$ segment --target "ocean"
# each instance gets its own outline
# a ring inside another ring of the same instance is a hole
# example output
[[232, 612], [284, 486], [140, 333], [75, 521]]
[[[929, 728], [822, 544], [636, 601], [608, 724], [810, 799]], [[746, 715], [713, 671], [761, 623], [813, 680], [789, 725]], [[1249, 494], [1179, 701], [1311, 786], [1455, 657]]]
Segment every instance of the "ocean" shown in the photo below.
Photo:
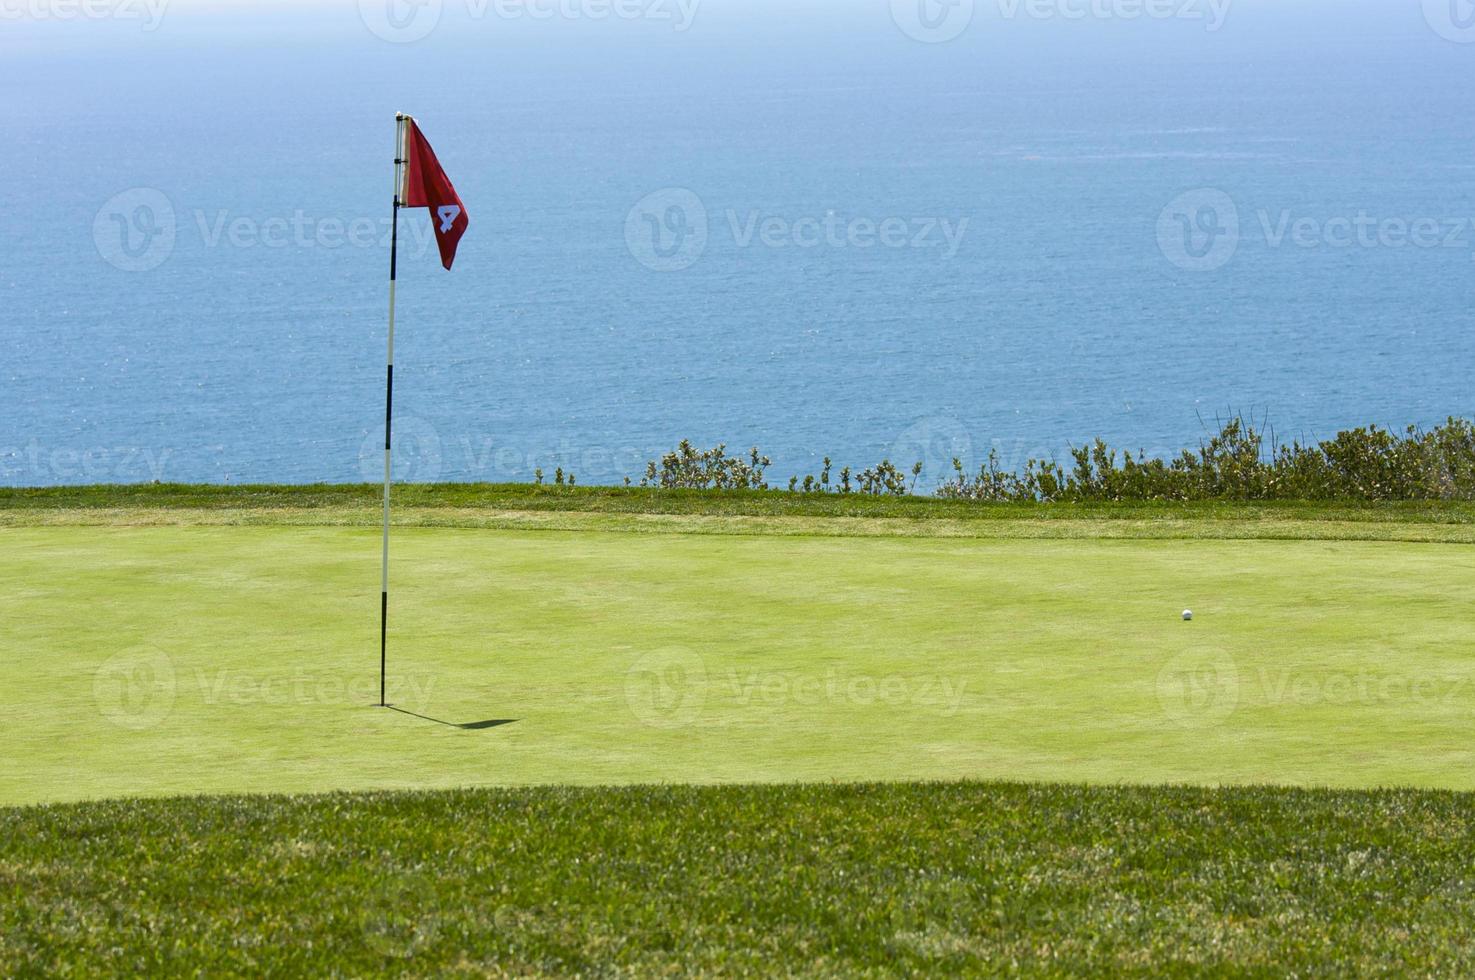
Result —
[[58, 0], [41, 0], [0, 21], [0, 72], [9, 191], [0, 218], [0, 328], [4, 337], [0, 484], [18, 486], [153, 480], [214, 483], [375, 481], [380, 478], [394, 112], [415, 114], [465, 201], [472, 221], [453, 272], [441, 270], [424, 213], [406, 213], [401, 250], [395, 388], [398, 479], [524, 481], [562, 467], [584, 483], [619, 483], [683, 440], [769, 454], [773, 483], [833, 464], [925, 463], [924, 487], [994, 451], [1010, 466], [1100, 437], [1134, 453], [1175, 454], [1233, 412], [1264, 420], [1280, 440], [1321, 438], [1356, 425], [1427, 425], [1475, 411], [1475, 21], [1459, 0], [1407, 4], [1201, 0], [880, 0], [782, 5], [751, 0], [452, 0], [229, 4], [109, 0], [98, 17]]

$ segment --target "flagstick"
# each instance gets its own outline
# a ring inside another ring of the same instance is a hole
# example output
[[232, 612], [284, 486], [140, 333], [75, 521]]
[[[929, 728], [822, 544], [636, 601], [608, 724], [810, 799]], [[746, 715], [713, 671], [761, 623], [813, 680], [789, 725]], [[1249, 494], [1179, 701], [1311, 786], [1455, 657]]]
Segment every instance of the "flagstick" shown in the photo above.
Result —
[[397, 237], [398, 215], [401, 206], [405, 142], [405, 115], [396, 113], [396, 145], [389, 290], [389, 307], [387, 353], [385, 457], [383, 507], [383, 548], [381, 602], [381, 692], [380, 707], [387, 707], [387, 624], [389, 564], [390, 497], [392, 480], [391, 436], [395, 317], [395, 298], [397, 271]]

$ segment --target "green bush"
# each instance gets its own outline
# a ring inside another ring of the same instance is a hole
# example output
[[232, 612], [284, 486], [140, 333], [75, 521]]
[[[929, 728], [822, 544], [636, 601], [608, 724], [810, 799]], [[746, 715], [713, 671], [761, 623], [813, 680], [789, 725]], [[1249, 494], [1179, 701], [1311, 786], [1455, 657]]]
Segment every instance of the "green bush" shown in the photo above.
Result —
[[939, 496], [955, 499], [1058, 502], [1182, 500], [1475, 500], [1475, 424], [1455, 417], [1427, 432], [1411, 426], [1401, 434], [1374, 426], [1346, 431], [1318, 444], [1268, 445], [1262, 428], [1237, 416], [1195, 451], [1186, 450], [1170, 461], [1120, 454], [1101, 440], [1071, 451], [1073, 466], [1065, 472], [1052, 461], [1029, 460], [1022, 474], [1003, 471], [994, 452], [975, 474], [967, 474], [959, 460], [954, 460], [954, 476], [937, 490]]
[[[1035, 502], [1341, 500], [1372, 501], [1413, 500], [1475, 500], [1475, 422], [1455, 417], [1427, 432], [1411, 425], [1401, 434], [1375, 426], [1347, 430], [1321, 443], [1280, 445], [1253, 421], [1234, 416], [1195, 450], [1186, 450], [1169, 460], [1121, 452], [1100, 439], [1071, 451], [1068, 467], [1053, 460], [1028, 459], [1021, 471], [1005, 470], [993, 450], [975, 473], [967, 472], [961, 461], [954, 458], [952, 475], [935, 492], [942, 498], [1002, 502]], [[676, 451], [648, 464], [641, 486], [670, 489], [769, 489], [764, 474], [771, 461], [753, 448], [747, 458], [727, 456], [724, 445], [700, 451], [684, 440]], [[913, 495], [923, 464], [914, 463], [909, 474], [888, 460], [855, 474], [843, 467], [838, 483], [831, 481], [831, 460], [826, 457], [820, 475], [792, 476], [787, 485], [791, 492], [884, 495]]]
[[659, 462], [649, 462], [640, 486], [667, 489], [769, 489], [763, 475], [771, 461], [760, 454], [756, 447], [751, 449], [747, 459], [727, 455], [725, 445], [721, 444], [709, 450], [696, 450], [688, 440], [683, 440], [675, 452], [666, 454]]

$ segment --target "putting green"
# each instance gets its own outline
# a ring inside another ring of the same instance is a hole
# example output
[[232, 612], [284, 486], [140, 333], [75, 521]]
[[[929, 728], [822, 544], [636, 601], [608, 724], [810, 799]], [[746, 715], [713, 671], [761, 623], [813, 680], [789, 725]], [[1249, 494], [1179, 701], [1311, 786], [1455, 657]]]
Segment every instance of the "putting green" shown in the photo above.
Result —
[[51, 527], [0, 529], [4, 711], [0, 804], [135, 795], [518, 784], [995, 778], [1105, 782], [1271, 783], [1475, 788], [1475, 660], [1469, 641], [1475, 568], [1468, 546], [1409, 542], [873, 538], [420, 528], [396, 531], [389, 696], [405, 713], [378, 709], [378, 534], [349, 527]]

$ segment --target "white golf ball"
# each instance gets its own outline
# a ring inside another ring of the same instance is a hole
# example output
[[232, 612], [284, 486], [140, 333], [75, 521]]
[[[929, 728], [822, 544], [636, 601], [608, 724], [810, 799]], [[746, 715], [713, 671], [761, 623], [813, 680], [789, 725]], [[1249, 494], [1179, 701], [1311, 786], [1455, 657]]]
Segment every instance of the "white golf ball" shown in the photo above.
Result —
[[1183, 621], [1191, 621], [1193, 618], [1193, 614], [1191, 610], [1184, 610], [1182, 614]]

